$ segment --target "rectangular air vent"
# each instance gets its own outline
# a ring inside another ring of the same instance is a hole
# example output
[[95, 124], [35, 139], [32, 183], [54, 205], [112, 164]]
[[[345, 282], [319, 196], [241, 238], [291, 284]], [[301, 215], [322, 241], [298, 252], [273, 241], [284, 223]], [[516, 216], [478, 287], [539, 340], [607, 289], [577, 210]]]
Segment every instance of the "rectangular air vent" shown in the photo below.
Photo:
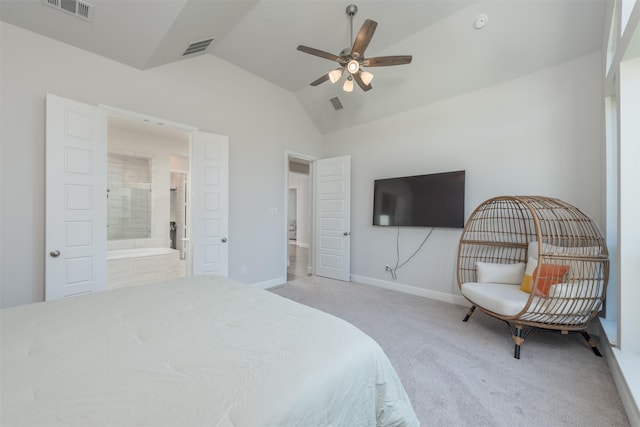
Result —
[[42, 4], [49, 6], [57, 10], [91, 22], [93, 21], [94, 6], [86, 2], [78, 0], [42, 0]]
[[338, 97], [334, 97], [330, 99], [330, 101], [336, 111], [337, 110], [344, 108], [341, 102]]
[[208, 39], [195, 42], [190, 43], [186, 49], [183, 54], [183, 56], [192, 54], [205, 51], [209, 46], [214, 39], [215, 38], [212, 38]]

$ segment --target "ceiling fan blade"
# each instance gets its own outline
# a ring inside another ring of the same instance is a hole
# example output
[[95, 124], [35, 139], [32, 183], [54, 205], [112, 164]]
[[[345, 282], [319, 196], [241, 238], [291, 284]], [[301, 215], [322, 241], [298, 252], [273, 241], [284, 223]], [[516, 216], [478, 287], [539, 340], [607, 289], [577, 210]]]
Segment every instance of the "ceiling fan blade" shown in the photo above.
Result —
[[381, 57], [367, 58], [362, 61], [362, 66], [368, 67], [385, 66], [402, 65], [411, 63], [412, 59], [412, 55], [403, 55], [399, 56], [389, 56]]
[[355, 59], [362, 57], [373, 36], [377, 26], [377, 22], [367, 19], [364, 23], [357, 35], [352, 47], [351, 54]]
[[357, 83], [363, 91], [367, 91], [371, 89], [373, 89], [372, 88], [371, 84], [365, 84], [362, 79], [359, 73], [357, 73], [352, 75], [353, 78]]
[[313, 48], [301, 45], [297, 46], [297, 50], [316, 56], [334, 61], [339, 62], [342, 60], [339, 56], [320, 50]]
[[327, 73], [317, 79], [310, 84], [312, 86], [316, 86], [328, 80], [329, 80], [329, 73]]

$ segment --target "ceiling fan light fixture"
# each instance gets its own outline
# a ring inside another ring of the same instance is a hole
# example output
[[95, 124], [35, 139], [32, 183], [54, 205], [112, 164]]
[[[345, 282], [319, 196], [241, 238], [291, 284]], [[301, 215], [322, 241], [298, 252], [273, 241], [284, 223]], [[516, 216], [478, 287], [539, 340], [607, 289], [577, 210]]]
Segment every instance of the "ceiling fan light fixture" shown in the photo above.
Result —
[[377, 28], [377, 22], [366, 18], [354, 40], [353, 19], [358, 9], [356, 5], [352, 4], [346, 7], [346, 13], [349, 19], [350, 27], [350, 44], [337, 55], [317, 49], [302, 45], [298, 45], [297, 50], [338, 63], [340, 68], [328, 72], [312, 82], [310, 86], [316, 86], [329, 80], [334, 84], [347, 72], [347, 77], [342, 89], [347, 92], [353, 92], [354, 80], [363, 91], [368, 91], [372, 89], [371, 82], [374, 77], [372, 73], [366, 71], [362, 68], [408, 64], [412, 62], [412, 55], [401, 55], [374, 57], [365, 56], [365, 52]]
[[346, 67], [349, 72], [349, 73], [354, 74], [358, 72], [360, 68], [360, 65], [358, 61], [354, 59], [353, 59], [348, 62]]
[[345, 81], [344, 85], [343, 86], [343, 90], [346, 92], [351, 92], [353, 91], [354, 85], [353, 80], [351, 76], [349, 76]]
[[361, 71], [360, 75], [361, 79], [365, 85], [369, 85], [373, 79], [374, 77], [375, 76], [371, 73], [366, 71]]
[[341, 77], [343, 73], [343, 69], [341, 68], [330, 71], [328, 74], [330, 82], [332, 83], [336, 83]]

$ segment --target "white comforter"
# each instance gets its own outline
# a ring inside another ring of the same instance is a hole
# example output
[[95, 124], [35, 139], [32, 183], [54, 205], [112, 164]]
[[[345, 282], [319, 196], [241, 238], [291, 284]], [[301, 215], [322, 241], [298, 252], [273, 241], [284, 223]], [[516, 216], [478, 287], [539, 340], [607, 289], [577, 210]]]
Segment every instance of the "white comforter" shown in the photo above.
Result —
[[262, 290], [217, 277], [196, 277], [99, 293], [53, 302], [36, 304], [1, 310], [1, 426], [7, 426], [214, 426], [414, 426], [419, 424], [404, 390], [388, 359], [375, 341], [345, 321]]

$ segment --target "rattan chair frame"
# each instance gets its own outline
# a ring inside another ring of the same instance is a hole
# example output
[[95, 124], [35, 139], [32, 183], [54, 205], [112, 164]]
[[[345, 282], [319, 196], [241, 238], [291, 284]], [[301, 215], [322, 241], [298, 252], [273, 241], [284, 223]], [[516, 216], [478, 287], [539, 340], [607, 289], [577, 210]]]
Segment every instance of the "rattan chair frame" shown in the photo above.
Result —
[[[482, 203], [472, 212], [465, 226], [459, 243], [457, 263], [457, 279], [459, 288], [465, 283], [476, 282], [476, 261], [507, 264], [527, 261], [529, 243], [536, 240], [538, 263], [570, 265], [569, 271], [562, 285], [545, 297], [531, 293], [526, 304], [518, 314], [507, 316], [493, 312], [470, 301], [473, 305], [465, 320], [469, 318], [476, 307], [487, 314], [508, 323], [516, 346], [515, 357], [519, 358], [520, 346], [528, 333], [524, 327], [555, 330], [563, 333], [581, 332], [597, 354], [597, 349], [585, 330], [603, 306], [609, 274], [609, 258], [605, 240], [594, 221], [576, 207], [558, 199], [541, 196], [502, 196], [492, 198]], [[531, 284], [532, 289], [537, 289], [538, 283], [537, 277]]]

